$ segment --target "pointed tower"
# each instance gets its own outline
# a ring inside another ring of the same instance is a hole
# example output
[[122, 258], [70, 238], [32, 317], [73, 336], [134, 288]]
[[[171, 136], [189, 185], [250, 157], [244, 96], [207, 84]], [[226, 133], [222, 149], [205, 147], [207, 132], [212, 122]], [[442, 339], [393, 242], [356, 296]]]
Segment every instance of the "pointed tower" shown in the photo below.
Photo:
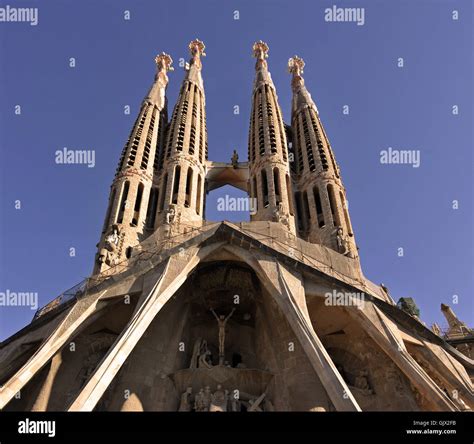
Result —
[[286, 133], [276, 92], [268, 67], [267, 61], [269, 48], [266, 43], [260, 41], [253, 44], [253, 55], [257, 59], [255, 67], [256, 72], [253, 89], [252, 104], [249, 137], [249, 161], [251, 198], [256, 199], [256, 213], [251, 216], [251, 221], [269, 221], [280, 222], [292, 232], [295, 232], [295, 224], [292, 197], [291, 177], [289, 169]]
[[156, 190], [153, 186], [154, 177], [158, 167], [158, 157], [167, 121], [167, 103], [165, 94], [168, 82], [167, 72], [171, 70], [172, 59], [168, 54], [162, 53], [155, 58], [157, 69], [154, 82], [142, 103], [140, 111], [123, 150], [111, 189], [108, 207], [98, 248], [94, 273], [100, 273], [130, 257], [133, 247], [143, 240], [149, 233], [154, 224], [153, 220], [154, 216], [153, 206], [156, 206]]
[[196, 39], [189, 43], [191, 60], [186, 66], [186, 72], [168, 129], [165, 149], [161, 154], [159, 161], [160, 177], [160, 195], [156, 220], [158, 225], [163, 227], [168, 234], [172, 230], [187, 231], [194, 227], [202, 225], [204, 206], [204, 190], [207, 154], [207, 132], [205, 110], [205, 99], [203, 81], [201, 73], [202, 67], [201, 57], [205, 56], [204, 50], [205, 46], [203, 42]]
[[446, 319], [448, 324], [448, 328], [447, 335], [466, 334], [470, 332], [468, 328], [465, 323], [460, 320], [459, 319], [449, 305], [441, 304], [441, 310]]
[[288, 60], [289, 71], [292, 75], [292, 88], [293, 92], [292, 107], [292, 124], [293, 146], [295, 154], [295, 179], [297, 183], [297, 190], [295, 197], [298, 220], [298, 231], [301, 237], [312, 243], [319, 243], [350, 257], [357, 257], [357, 251], [348, 211], [345, 190], [341, 180], [339, 168], [336, 162], [328, 139], [320, 119], [317, 108], [304, 84], [303, 74], [304, 60], [297, 56]]
[[[315, 106], [301, 79], [303, 61], [296, 57], [289, 62], [293, 77], [293, 132], [299, 169], [291, 173], [298, 186], [301, 233], [326, 248], [296, 236], [291, 204], [291, 185], [286, 136], [275, 91], [265, 60], [268, 48], [262, 41], [253, 46], [257, 61], [249, 146], [250, 167], [234, 157], [231, 163], [206, 161], [206, 133], [201, 63], [204, 45], [198, 39], [189, 44], [192, 56], [170, 124], [166, 127], [164, 95], [171, 58], [159, 55], [157, 80], [146, 98], [112, 186], [111, 198], [100, 246], [102, 259], [126, 257], [125, 249], [138, 243], [129, 259], [108, 271], [106, 260], [97, 265], [105, 271], [65, 291], [36, 312], [33, 322], [0, 344], [0, 411], [232, 411], [234, 416], [246, 411], [462, 411], [474, 408], [474, 396], [469, 375], [473, 370], [471, 334], [440, 338], [414, 318], [418, 313], [411, 298], [403, 298], [397, 307], [385, 286], [366, 280], [357, 260], [341, 255], [345, 240], [335, 228], [350, 232], [349, 218], [344, 212], [344, 190]], [[224, 184], [251, 190], [258, 200], [258, 211], [251, 222], [233, 223], [224, 221], [203, 223], [204, 179], [213, 190]], [[447, 306], [444, 311], [454, 331], [462, 324]], [[226, 392], [238, 395], [226, 401]], [[162, 137], [167, 143], [163, 152]]]

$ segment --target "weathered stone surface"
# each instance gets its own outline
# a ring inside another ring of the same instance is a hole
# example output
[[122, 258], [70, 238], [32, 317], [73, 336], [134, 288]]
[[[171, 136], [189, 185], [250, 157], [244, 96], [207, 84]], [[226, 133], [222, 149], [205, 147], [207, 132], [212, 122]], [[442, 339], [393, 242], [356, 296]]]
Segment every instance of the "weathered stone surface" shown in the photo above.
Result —
[[[256, 69], [252, 100], [248, 162], [240, 162], [235, 151], [229, 163], [208, 161], [204, 87], [202, 76], [204, 43], [194, 39], [189, 46], [191, 57], [174, 111], [168, 123], [165, 93], [172, 59], [164, 52], [156, 57], [157, 73], [126, 144], [114, 180], [92, 275], [83, 291], [65, 304], [55, 303], [47, 310], [39, 311], [30, 325], [0, 345], [0, 410], [66, 411], [308, 411], [471, 410], [474, 406], [471, 376], [474, 372], [471, 344], [472, 332], [446, 305], [442, 307], [449, 324], [449, 331], [429, 330], [415, 317], [398, 308], [384, 284], [376, 285], [363, 276], [340, 172], [317, 109], [303, 82], [303, 60], [296, 56], [289, 60], [293, 93], [291, 125], [285, 125], [267, 63], [268, 47], [263, 41], [255, 44]], [[206, 192], [229, 184], [247, 192], [253, 200], [251, 222], [207, 222], [204, 215]]]

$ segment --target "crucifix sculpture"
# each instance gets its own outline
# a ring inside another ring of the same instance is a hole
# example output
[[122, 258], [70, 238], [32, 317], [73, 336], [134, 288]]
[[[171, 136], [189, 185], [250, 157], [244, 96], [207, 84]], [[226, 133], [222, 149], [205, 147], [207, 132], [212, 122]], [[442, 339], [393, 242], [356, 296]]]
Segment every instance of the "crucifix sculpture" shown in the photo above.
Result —
[[224, 354], [225, 332], [225, 328], [227, 322], [234, 312], [235, 308], [234, 307], [227, 317], [223, 315], [217, 315], [213, 308], [211, 311], [216, 319], [218, 324], [219, 351], [219, 365], [224, 365], [224, 360], [225, 352]]

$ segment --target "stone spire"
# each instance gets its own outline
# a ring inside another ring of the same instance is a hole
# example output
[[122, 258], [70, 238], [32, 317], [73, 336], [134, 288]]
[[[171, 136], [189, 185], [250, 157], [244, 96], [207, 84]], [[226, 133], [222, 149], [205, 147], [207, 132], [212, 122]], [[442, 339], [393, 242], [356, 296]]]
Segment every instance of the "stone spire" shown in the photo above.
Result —
[[291, 178], [289, 169], [287, 141], [285, 128], [275, 88], [268, 67], [267, 61], [269, 48], [265, 42], [259, 41], [253, 45], [253, 54], [256, 59], [255, 69], [256, 71], [253, 90], [251, 118], [249, 136], [249, 164], [251, 197], [257, 201], [257, 212], [251, 216], [251, 221], [272, 221], [281, 223], [294, 233], [295, 229]]
[[197, 39], [191, 41], [188, 46], [191, 57], [189, 64], [186, 68], [187, 72], [186, 77], [187, 80], [194, 83], [199, 86], [202, 91], [204, 91], [203, 79], [201, 74], [202, 66], [202, 62], [201, 58], [206, 56], [205, 51], [205, 46], [203, 42]]
[[186, 72], [168, 129], [166, 144], [159, 162], [160, 171], [159, 184], [160, 195], [157, 212], [157, 224], [161, 225], [168, 231], [172, 229], [184, 231], [191, 226], [198, 226], [202, 224], [204, 208], [204, 189], [208, 148], [205, 109], [205, 99], [203, 81], [201, 73], [205, 46], [202, 41], [195, 39], [189, 43], [190, 60], [186, 67]]
[[447, 334], [448, 335], [469, 333], [469, 330], [465, 323], [459, 320], [451, 308], [447, 305], [441, 303], [441, 310], [446, 319], [448, 323], [449, 328]]
[[347, 200], [337, 164], [315, 104], [306, 88], [302, 75], [305, 64], [302, 58], [295, 56], [289, 59], [288, 66], [289, 71], [292, 75], [292, 140], [295, 157], [295, 179], [297, 191], [295, 197], [298, 219], [298, 229], [300, 236], [313, 243], [319, 243], [350, 257], [357, 257], [357, 252], [347, 206]]
[[171, 57], [163, 52], [155, 57], [155, 61], [157, 69], [154, 82], [148, 93], [148, 94], [145, 100], [157, 106], [158, 108], [163, 109], [166, 104], [166, 98], [165, 93], [168, 81], [167, 71], [174, 71], [174, 68], [171, 66], [173, 61]]
[[292, 80], [291, 84], [293, 93], [292, 108], [292, 112], [294, 112], [301, 108], [309, 106], [315, 110], [318, 113], [317, 107], [312, 99], [311, 94], [307, 90], [305, 86], [304, 78], [302, 76], [305, 63], [303, 59], [296, 55], [288, 60], [288, 70], [292, 75]]
[[142, 102], [140, 111], [123, 150], [111, 189], [108, 207], [98, 248], [94, 273], [98, 273], [108, 269], [130, 257], [133, 248], [151, 232], [145, 227], [154, 228], [154, 212], [152, 207], [157, 204], [153, 189], [153, 182], [158, 169], [159, 150], [163, 148], [164, 136], [167, 119], [167, 111], [166, 90], [168, 82], [167, 72], [172, 70], [172, 59], [168, 54], [162, 53], [155, 58], [157, 69], [154, 81], [148, 93]]

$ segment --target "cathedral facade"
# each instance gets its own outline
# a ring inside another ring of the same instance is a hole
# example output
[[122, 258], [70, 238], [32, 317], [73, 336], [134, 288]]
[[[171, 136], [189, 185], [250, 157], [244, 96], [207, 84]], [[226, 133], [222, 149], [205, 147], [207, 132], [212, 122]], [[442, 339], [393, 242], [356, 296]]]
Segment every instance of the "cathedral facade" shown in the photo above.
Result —
[[[472, 381], [474, 363], [470, 354], [450, 344], [446, 337], [427, 328], [415, 314], [396, 305], [385, 286], [374, 284], [363, 276], [339, 166], [315, 104], [303, 81], [304, 60], [294, 55], [288, 62], [292, 94], [291, 123], [285, 123], [269, 68], [267, 43], [261, 41], [254, 43], [255, 74], [251, 98], [247, 162], [240, 162], [235, 151], [230, 163], [209, 161], [203, 71], [204, 43], [196, 39], [189, 44], [190, 57], [175, 107], [168, 117], [167, 87], [173, 59], [165, 52], [155, 57], [157, 71], [124, 147], [112, 185], [91, 277], [39, 310], [31, 324], [0, 344], [0, 409], [28, 411], [350, 411], [462, 411], [474, 408]], [[251, 221], [236, 223], [206, 221], [206, 193], [228, 184], [246, 192], [252, 204]]]

